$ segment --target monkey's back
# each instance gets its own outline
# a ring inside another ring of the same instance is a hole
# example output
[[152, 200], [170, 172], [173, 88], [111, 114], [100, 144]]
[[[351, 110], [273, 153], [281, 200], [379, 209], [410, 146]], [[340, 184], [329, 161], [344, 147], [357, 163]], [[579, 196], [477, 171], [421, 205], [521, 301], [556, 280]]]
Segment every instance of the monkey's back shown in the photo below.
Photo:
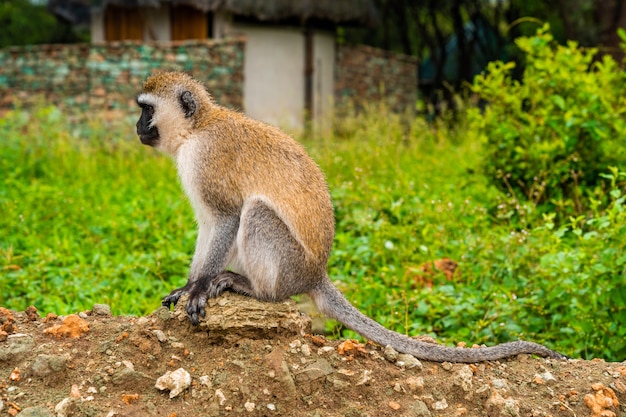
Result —
[[[243, 202], [252, 197], [265, 201], [277, 214], [316, 260], [322, 264], [325, 268], [334, 237], [334, 212], [330, 195], [324, 175], [319, 167], [308, 154], [303, 146], [278, 128], [251, 119], [239, 113], [219, 107], [212, 111], [212, 121], [207, 128], [203, 159], [206, 163], [204, 169], [217, 170], [223, 174], [215, 176], [215, 171], [212, 177], [220, 179], [212, 184], [206, 184], [205, 192], [215, 191], [216, 196], [226, 191], [236, 194], [239, 189], [242, 195], [231, 195], [235, 207], [241, 210]], [[229, 141], [218, 138], [231, 138]]]

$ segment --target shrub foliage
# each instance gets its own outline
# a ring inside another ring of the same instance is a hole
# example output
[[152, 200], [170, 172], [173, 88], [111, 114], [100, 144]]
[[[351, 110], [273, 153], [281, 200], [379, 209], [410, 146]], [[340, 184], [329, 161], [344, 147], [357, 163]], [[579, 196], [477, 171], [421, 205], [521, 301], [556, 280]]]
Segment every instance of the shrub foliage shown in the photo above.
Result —
[[603, 192], [594, 188], [599, 184], [600, 173], [607, 171], [608, 166], [624, 163], [624, 145], [626, 137], [626, 73], [609, 55], [599, 56], [596, 48], [580, 48], [575, 41], [563, 45], [556, 44], [546, 25], [535, 36], [518, 38], [516, 42], [526, 61], [521, 81], [513, 79], [512, 73], [515, 63], [491, 62], [485, 73], [476, 78], [471, 90], [487, 103], [484, 111], [473, 109], [469, 111], [469, 129], [478, 131], [485, 145], [484, 172], [493, 184], [516, 198], [550, 206], [567, 207], [564, 213], [582, 213], [585, 209], [582, 197], [585, 193]]

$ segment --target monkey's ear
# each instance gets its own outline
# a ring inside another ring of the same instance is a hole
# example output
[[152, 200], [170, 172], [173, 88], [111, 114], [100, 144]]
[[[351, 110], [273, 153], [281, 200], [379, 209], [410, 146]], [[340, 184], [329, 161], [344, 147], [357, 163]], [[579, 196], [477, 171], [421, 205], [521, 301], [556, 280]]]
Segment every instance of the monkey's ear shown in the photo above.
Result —
[[195, 99], [190, 91], [185, 91], [180, 94], [179, 99], [181, 105], [186, 118], [190, 117], [196, 112], [197, 106]]

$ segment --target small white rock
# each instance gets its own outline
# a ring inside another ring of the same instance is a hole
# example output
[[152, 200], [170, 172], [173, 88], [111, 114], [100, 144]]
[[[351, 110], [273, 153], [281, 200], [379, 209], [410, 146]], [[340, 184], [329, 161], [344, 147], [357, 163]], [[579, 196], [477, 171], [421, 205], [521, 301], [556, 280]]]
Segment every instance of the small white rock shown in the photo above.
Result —
[[255, 403], [251, 402], [247, 402], [244, 404], [244, 408], [249, 412], [253, 412], [255, 408]]
[[543, 380], [547, 385], [551, 385], [555, 383], [556, 381], [555, 377], [548, 371], [544, 371], [546, 372], [539, 374], [535, 374], [534, 377], [535, 381], [537, 379]]
[[170, 398], [173, 398], [177, 396], [185, 390], [191, 385], [191, 377], [189, 373], [185, 370], [182, 367], [172, 372], [168, 371], [162, 376], [158, 378], [154, 387], [160, 390], [170, 390]]
[[398, 359], [398, 353], [392, 346], [388, 345], [384, 348], [383, 355], [389, 362], [395, 363]]
[[372, 379], [371, 373], [373, 372], [370, 370], [363, 370], [363, 372], [359, 380], [356, 384], [356, 386], [363, 385], [368, 385]]
[[292, 348], [297, 348], [301, 346], [302, 344], [301, 340], [297, 339], [289, 343], [289, 346]]
[[303, 344], [300, 349], [303, 354], [308, 357], [309, 356], [311, 355], [311, 351], [309, 345], [307, 344]]
[[66, 397], [56, 405], [54, 409], [57, 415], [57, 417], [66, 417], [67, 415], [67, 410], [73, 400], [69, 397]]
[[223, 406], [225, 403], [226, 402], [226, 398], [224, 394], [221, 389], [217, 389], [215, 392], [215, 396], [218, 398], [218, 402], [220, 406]]
[[445, 398], [440, 401], [435, 402], [433, 405], [433, 409], [438, 410], [444, 410], [449, 407]]
[[492, 379], [492, 383], [494, 388], [497, 389], [506, 389], [508, 388], [508, 384], [506, 380], [502, 379]]
[[318, 355], [323, 355], [321, 354], [328, 353], [334, 351], [334, 348], [331, 346], [323, 346], [318, 349]]
[[406, 382], [409, 388], [412, 392], [416, 392], [418, 393], [422, 391], [424, 387], [424, 381], [423, 377], [415, 377], [411, 376], [406, 379]]
[[451, 371], [453, 368], [453, 367], [452, 363], [448, 362], [443, 362], [441, 365], [442, 368], [447, 371]]
[[162, 330], [156, 329], [151, 332], [156, 336], [158, 341], [162, 343], [166, 342], [167, 341], [167, 337], [165, 333]]
[[93, 315], [111, 316], [111, 310], [109, 305], [105, 304], [94, 304], [92, 309]]
[[423, 369], [423, 366], [419, 360], [413, 356], [408, 354], [397, 354], [397, 359], [396, 366], [406, 369], [411, 369], [415, 367], [419, 369]]
[[205, 386], [209, 388], [211, 388], [212, 384], [210, 379], [208, 375], [202, 375], [204, 376], [200, 376], [199, 379], [200, 384]]
[[272, 411], [275, 411], [276, 410], [276, 406], [274, 404], [270, 403], [271, 404], [267, 404], [267, 408]]

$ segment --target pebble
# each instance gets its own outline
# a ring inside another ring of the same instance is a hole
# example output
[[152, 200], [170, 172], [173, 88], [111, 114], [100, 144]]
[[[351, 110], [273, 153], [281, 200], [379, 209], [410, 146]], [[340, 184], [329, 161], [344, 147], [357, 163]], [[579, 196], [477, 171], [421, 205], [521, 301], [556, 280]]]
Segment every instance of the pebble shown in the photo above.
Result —
[[424, 402], [420, 400], [416, 400], [409, 408], [416, 417], [431, 417], [432, 415], [428, 407]]
[[[458, 386], [465, 392], [470, 392], [472, 388], [473, 384], [472, 380], [474, 373], [469, 365], [463, 365], [460, 370], [456, 372], [454, 377], [453, 384]], [[497, 383], [493, 380], [494, 386]]]
[[406, 383], [411, 391], [413, 392], [417, 392], [418, 393], [422, 391], [424, 387], [424, 381], [423, 377], [414, 377], [412, 376], [406, 379]]
[[68, 415], [67, 413], [74, 400], [71, 399], [73, 398], [68, 397], [57, 403], [54, 409], [56, 413], [57, 417], [65, 417]]
[[314, 362], [309, 365], [304, 369], [296, 374], [295, 377], [298, 382], [314, 381], [315, 380], [321, 378], [334, 372], [334, 370], [330, 363], [326, 360], [321, 358]]
[[30, 352], [34, 346], [34, 340], [32, 336], [25, 334], [19, 333], [8, 335], [7, 340], [0, 344], [0, 362], [9, 360], [16, 356], [20, 355], [27, 352]]
[[452, 363], [448, 362], [443, 362], [441, 365], [442, 368], [447, 371], [451, 371], [453, 368], [453, 367]]
[[334, 348], [331, 346], [325, 346], [320, 348], [319, 348], [317, 353], [319, 354], [317, 355], [323, 355], [321, 354], [328, 353], [334, 351]]
[[492, 382], [493, 387], [496, 389], [507, 389], [508, 387], [507, 381], [503, 379], [493, 379]]
[[105, 304], [94, 304], [92, 309], [92, 313], [95, 315], [104, 316], [111, 316], [111, 309], [109, 305]]
[[267, 408], [272, 411], [275, 411], [276, 410], [276, 406], [274, 404], [270, 403], [268, 405], [267, 403]]
[[40, 377], [44, 377], [61, 371], [64, 369], [67, 362], [67, 357], [59, 355], [55, 355], [39, 354], [35, 359], [31, 367], [31, 371], [34, 376]]
[[255, 403], [251, 402], [247, 402], [244, 404], [244, 408], [249, 412], [253, 412], [255, 408]]
[[397, 354], [397, 361], [395, 364], [399, 367], [405, 369], [411, 369], [416, 367], [421, 370], [423, 366], [419, 360], [413, 356], [408, 354]]
[[215, 392], [215, 395], [218, 400], [219, 405], [222, 406], [225, 404], [226, 400], [226, 398], [224, 394], [221, 389], [217, 389]]
[[363, 372], [359, 380], [356, 384], [356, 386], [363, 385], [368, 385], [372, 378], [371, 373], [373, 372], [370, 370], [363, 370]]
[[444, 410], [448, 408], [448, 405], [446, 400], [445, 398], [441, 400], [434, 403], [433, 405], [433, 409], [439, 411]]
[[209, 388], [213, 387], [212, 386], [212, 383], [208, 375], [202, 375], [204, 376], [200, 376], [199, 379], [200, 384]]
[[[35, 407], [31, 407], [25, 408], [19, 413], [19, 417], [52, 417], [52, 414], [44, 407], [39, 406]], [[2, 410], [2, 407], [0, 407], [0, 410]]]
[[162, 343], [166, 342], [167, 341], [167, 337], [165, 333], [162, 330], [156, 329], [151, 332], [156, 336], [158, 341]]
[[160, 390], [170, 390], [170, 398], [173, 398], [177, 396], [187, 389], [191, 384], [191, 376], [185, 369], [180, 368], [172, 372], [169, 371], [157, 379], [155, 387]]
[[387, 361], [394, 363], [398, 361], [398, 353], [392, 346], [388, 345], [384, 348], [383, 355]]

